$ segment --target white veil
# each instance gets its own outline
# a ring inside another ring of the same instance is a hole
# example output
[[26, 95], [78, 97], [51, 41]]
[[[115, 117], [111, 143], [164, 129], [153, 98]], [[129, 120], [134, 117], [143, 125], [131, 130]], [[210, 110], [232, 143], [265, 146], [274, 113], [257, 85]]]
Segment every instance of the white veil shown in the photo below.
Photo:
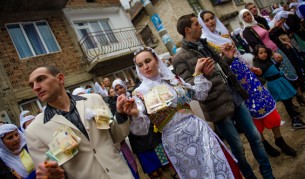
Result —
[[[198, 15], [198, 19], [199, 23], [202, 27], [202, 33], [201, 38], [206, 38], [207, 40], [207, 41], [220, 46], [224, 44], [229, 43], [231, 44], [233, 42], [228, 38], [222, 37], [221, 35], [229, 35], [229, 33], [225, 26], [222, 23], [215, 15], [213, 12], [209, 11], [201, 11]], [[215, 29], [219, 34], [219, 35], [215, 34], [212, 32], [210, 30], [205, 24], [203, 21], [203, 19], [201, 17], [202, 13], [206, 13], [207, 12], [211, 13], [213, 14], [216, 21], [216, 29]]]
[[[157, 85], [159, 85], [162, 80], [168, 80], [172, 83], [174, 82], [178, 83], [178, 81], [175, 77], [175, 75], [171, 72], [169, 68], [165, 66], [165, 65], [152, 48], [148, 47], [142, 47], [140, 48], [134, 52], [134, 56], [137, 57], [135, 56], [141, 52], [146, 51], [147, 51], [151, 52], [154, 56], [154, 57], [158, 59], [158, 67], [159, 73], [157, 76], [150, 79], [151, 78], [146, 78], [140, 71], [137, 65], [136, 65], [136, 69], [138, 76], [141, 80], [142, 81], [141, 85], [137, 88], [134, 90], [144, 94], [150, 89]], [[133, 60], [135, 64], [136, 64], [135, 59], [135, 57]]]

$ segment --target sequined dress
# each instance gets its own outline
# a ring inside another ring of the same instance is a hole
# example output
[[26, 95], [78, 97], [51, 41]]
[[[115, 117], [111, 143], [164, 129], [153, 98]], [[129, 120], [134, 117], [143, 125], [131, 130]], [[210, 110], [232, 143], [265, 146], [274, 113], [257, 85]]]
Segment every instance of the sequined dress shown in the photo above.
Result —
[[245, 103], [249, 110], [251, 115], [254, 119], [260, 119], [265, 117], [269, 115], [276, 107], [276, 103], [275, 101], [269, 92], [260, 82], [257, 78], [244, 63], [237, 58], [236, 57], [232, 63], [231, 63], [230, 67], [233, 73], [236, 75], [237, 79], [245, 90], [249, 93], [249, 97], [245, 102]]
[[[175, 168], [178, 174], [181, 179], [218, 178], [224, 178], [233, 179], [234, 177], [232, 171], [221, 147], [220, 141], [204, 120], [196, 116], [189, 110], [178, 110], [162, 130], [162, 140], [165, 151], [169, 159]], [[176, 82], [170, 82], [159, 79], [160, 84], [166, 84], [175, 97], [170, 106], [172, 107], [176, 107], [180, 104], [190, 103], [191, 98], [195, 98], [198, 100], [203, 100], [207, 97], [210, 87], [207, 88], [203, 81], [207, 80], [202, 76], [197, 76], [194, 81], [195, 87], [185, 83], [182, 84], [184, 85], [172, 84]], [[139, 134], [145, 134], [146, 127], [150, 120], [145, 113], [145, 107], [140, 95], [139, 94], [135, 98], [140, 113], [138, 117], [132, 119], [131, 126], [131, 132]]]

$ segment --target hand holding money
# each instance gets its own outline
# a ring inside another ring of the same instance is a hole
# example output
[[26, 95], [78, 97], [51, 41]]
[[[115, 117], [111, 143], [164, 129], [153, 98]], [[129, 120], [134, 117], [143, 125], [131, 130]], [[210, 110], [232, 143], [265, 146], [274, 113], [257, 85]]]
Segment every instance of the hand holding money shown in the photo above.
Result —
[[36, 173], [36, 178], [39, 179], [64, 179], [64, 171], [63, 169], [59, 167], [58, 163], [54, 161], [45, 161], [44, 163], [40, 163], [37, 168]]

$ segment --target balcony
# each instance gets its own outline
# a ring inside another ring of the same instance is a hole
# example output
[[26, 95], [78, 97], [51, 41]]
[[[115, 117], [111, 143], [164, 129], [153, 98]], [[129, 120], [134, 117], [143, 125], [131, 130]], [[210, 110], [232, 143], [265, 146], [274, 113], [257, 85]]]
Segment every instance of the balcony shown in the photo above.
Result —
[[14, 12], [33, 11], [52, 10], [59, 10], [65, 7], [66, 5], [68, 0], [0, 0], [0, 11], [3, 12]]
[[[143, 36], [143, 29], [145, 30], [147, 27], [136, 29], [133, 27], [126, 28], [118, 29], [113, 29], [110, 31], [105, 31], [88, 33], [79, 41], [85, 60], [90, 63], [89, 67], [88, 72], [100, 75], [102, 75], [133, 65], [133, 52], [140, 47], [144, 45], [149, 46], [153, 46], [157, 42], [156, 38], [151, 37], [150, 39], [146, 37], [141, 39], [141, 36]], [[145, 41], [141, 40], [144, 39]]]

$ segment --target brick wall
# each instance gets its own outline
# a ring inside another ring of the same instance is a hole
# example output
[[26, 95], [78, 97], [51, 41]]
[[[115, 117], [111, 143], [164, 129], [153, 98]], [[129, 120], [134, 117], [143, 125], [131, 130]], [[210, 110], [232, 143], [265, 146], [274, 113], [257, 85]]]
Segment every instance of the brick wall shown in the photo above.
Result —
[[[6, 110], [10, 118], [15, 124], [19, 125], [19, 116], [20, 110], [18, 106], [20, 102], [28, 100], [35, 97], [28, 85], [28, 76], [31, 71], [37, 67], [45, 64], [57, 66], [65, 75], [67, 79], [67, 85], [74, 85], [81, 82], [92, 79], [92, 76], [86, 72], [87, 64], [82, 58], [82, 53], [76, 39], [76, 36], [61, 11], [50, 12], [33, 12], [5, 14], [0, 15], [0, 63], [1, 67], [0, 79], [6, 82], [0, 85], [3, 90], [3, 84], [7, 84], [5, 89], [0, 92], [2, 98], [0, 107], [0, 111]], [[51, 54], [28, 58], [29, 59], [20, 59], [7, 30], [5, 26], [6, 23], [14, 23], [23, 22], [38, 21], [41, 20], [46, 20], [50, 27], [62, 51]]]
[[[3, 66], [4, 70], [10, 81], [10, 85], [15, 89], [22, 88], [27, 86], [28, 75], [32, 70], [38, 66], [45, 65], [45, 64], [58, 66], [66, 75], [73, 75], [73, 73], [78, 73], [85, 72], [85, 64], [82, 59], [82, 55], [80, 50], [77, 48], [78, 44], [74, 43], [71, 36], [66, 28], [70, 28], [65, 24], [63, 14], [59, 11], [57, 12], [39, 13], [27, 15], [17, 14], [19, 15], [9, 15], [0, 19], [1, 34], [0, 39], [0, 52]], [[24, 59], [19, 59], [18, 54], [15, 48], [7, 30], [4, 23], [24, 22], [33, 21], [37, 21], [39, 20], [46, 20], [50, 27], [61, 49], [61, 52]]]

